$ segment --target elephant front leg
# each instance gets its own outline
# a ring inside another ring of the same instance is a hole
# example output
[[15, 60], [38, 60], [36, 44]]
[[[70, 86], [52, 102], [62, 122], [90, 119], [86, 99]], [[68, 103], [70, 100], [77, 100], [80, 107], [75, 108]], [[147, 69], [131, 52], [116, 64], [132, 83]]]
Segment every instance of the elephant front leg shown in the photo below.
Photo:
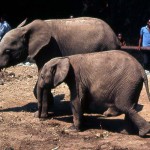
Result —
[[50, 90], [48, 90], [47, 95], [48, 109], [48, 111], [52, 111], [51, 110], [54, 104], [54, 99], [53, 95]]
[[[50, 90], [49, 91], [48, 93], [47, 91], [47, 97], [48, 101], [47, 99], [48, 103], [48, 111], [50, 111], [54, 103], [54, 99], [52, 94]], [[33, 91], [35, 98], [38, 99], [37, 96], [38, 98], [37, 94], [38, 96], [37, 91], [37, 82], [36, 84]], [[36, 112], [37, 114], [39, 113], [37, 112]], [[37, 116], [37, 115], [36, 114], [36, 116]]]
[[[48, 98], [48, 103], [49, 107], [48, 105], [49, 111], [54, 103], [54, 99], [52, 94], [50, 90], [47, 94]], [[37, 82], [36, 84], [33, 91], [35, 97], [37, 100]]]
[[48, 94], [49, 91], [46, 89], [43, 90], [42, 101], [42, 107], [41, 114], [40, 118], [47, 118], [48, 116], [48, 110], [49, 106], [48, 103], [49, 105], [48, 101], [49, 101], [48, 97], [49, 99]]
[[82, 115], [81, 103], [79, 99], [80, 98], [76, 98], [72, 100], [71, 103], [71, 107], [73, 115], [73, 126], [70, 128], [71, 130], [80, 131], [81, 127], [82, 119], [83, 113]]
[[48, 90], [46, 89], [42, 89], [44, 88], [37, 87], [37, 92], [38, 106], [38, 110], [35, 114], [34, 113], [35, 117], [42, 118], [47, 118], [48, 116], [48, 95], [47, 97]]

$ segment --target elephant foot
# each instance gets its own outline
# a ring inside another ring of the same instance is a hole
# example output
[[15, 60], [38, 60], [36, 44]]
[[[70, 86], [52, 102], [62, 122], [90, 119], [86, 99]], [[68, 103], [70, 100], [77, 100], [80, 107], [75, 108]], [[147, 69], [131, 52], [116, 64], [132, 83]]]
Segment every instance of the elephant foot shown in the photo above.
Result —
[[119, 132], [122, 134], [129, 135], [129, 132], [125, 129], [124, 129]]
[[147, 133], [150, 133], [150, 124], [148, 122], [143, 128], [139, 130], [139, 135], [140, 137], [144, 137]]
[[106, 110], [108, 111], [106, 111], [102, 114], [106, 117], [117, 116], [121, 114], [119, 111], [117, 111], [114, 107], [110, 107]]
[[42, 113], [40, 117], [41, 118], [45, 118], [43, 119], [48, 118], [48, 113]]
[[76, 127], [73, 125], [71, 126], [67, 129], [64, 130], [67, 132], [80, 132], [80, 129]]
[[120, 131], [121, 134], [129, 135], [129, 134], [133, 135], [137, 135], [139, 131], [137, 127], [131, 122], [128, 122], [124, 124], [123, 125]]
[[132, 134], [130, 135], [134, 135], [138, 134], [138, 130], [130, 127], [123, 129], [119, 132], [122, 134], [128, 135]]
[[41, 113], [40, 117], [39, 115], [39, 111], [36, 111], [34, 114], [35, 119], [36, 118], [40, 118], [44, 119], [48, 118], [48, 113]]

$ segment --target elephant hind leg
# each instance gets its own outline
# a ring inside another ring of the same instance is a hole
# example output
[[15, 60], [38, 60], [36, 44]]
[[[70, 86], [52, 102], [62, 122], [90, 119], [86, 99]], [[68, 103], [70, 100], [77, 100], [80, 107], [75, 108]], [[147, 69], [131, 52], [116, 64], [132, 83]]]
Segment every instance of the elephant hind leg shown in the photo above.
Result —
[[148, 133], [150, 132], [150, 124], [142, 117], [137, 113], [135, 109], [130, 109], [127, 115], [129, 115], [129, 117], [134, 124], [136, 125], [139, 130], [139, 136], [143, 137], [144, 136]]
[[122, 111], [125, 115], [125, 120], [127, 124], [126, 128], [128, 126], [130, 129], [132, 126], [133, 131], [136, 131], [138, 128], [139, 134], [139, 136], [143, 137], [144, 136], [148, 133], [150, 132], [150, 124], [142, 117], [141, 117], [133, 107], [132, 105], [132, 107], [128, 107], [124, 108], [126, 107], [118, 108], [118, 109], [122, 110]]
[[[117, 98], [116, 100], [115, 98], [115, 105], [117, 108], [119, 110], [126, 115], [126, 118], [130, 118], [125, 120], [130, 120], [133, 124], [133, 125], [137, 127], [139, 131], [139, 136], [143, 137], [144, 136], [148, 133], [150, 132], [150, 125], [143, 117], [139, 115], [135, 109], [136, 104], [137, 105], [141, 90], [142, 89], [143, 81], [140, 81], [139, 83], [135, 85], [133, 83], [133, 87], [132, 85], [127, 86], [130, 87], [130, 91], [129, 89], [125, 90], [125, 89], [121, 91], [120, 92]], [[135, 90], [136, 88], [136, 92]], [[127, 96], [128, 94], [128, 98]], [[126, 96], [126, 100], [125, 98]]]
[[125, 122], [123, 126], [123, 129], [121, 131], [122, 134], [138, 134], [139, 129], [138, 128], [132, 121], [129, 116], [130, 115], [125, 114]]

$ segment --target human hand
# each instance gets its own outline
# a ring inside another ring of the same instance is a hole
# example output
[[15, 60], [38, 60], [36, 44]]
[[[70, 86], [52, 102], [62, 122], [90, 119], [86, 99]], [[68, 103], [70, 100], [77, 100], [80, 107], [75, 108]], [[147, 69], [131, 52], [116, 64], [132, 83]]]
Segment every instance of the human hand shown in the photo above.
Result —
[[136, 49], [141, 50], [141, 46], [137, 46], [139, 47]]

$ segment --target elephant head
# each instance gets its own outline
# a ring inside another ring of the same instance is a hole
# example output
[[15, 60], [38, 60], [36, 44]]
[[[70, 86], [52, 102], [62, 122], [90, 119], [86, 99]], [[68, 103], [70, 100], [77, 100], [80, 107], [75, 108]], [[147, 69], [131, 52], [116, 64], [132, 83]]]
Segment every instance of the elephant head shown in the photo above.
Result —
[[48, 27], [47, 23], [41, 20], [36, 20], [25, 26], [21, 26], [26, 22], [21, 23], [17, 28], [11, 30], [5, 34], [0, 43], [0, 68], [3, 68], [18, 64], [19, 63], [23, 61], [28, 57], [33, 58], [37, 55], [40, 49], [49, 43], [51, 37], [50, 35], [50, 31]]
[[70, 62], [69, 64], [69, 59], [67, 58], [55, 58], [51, 60], [44, 65], [39, 76], [38, 82], [38, 86], [42, 88], [52, 88], [57, 86], [58, 85], [63, 82], [67, 75], [69, 70]]
[[36, 117], [38, 117], [47, 118], [48, 114], [47, 113], [48, 105], [48, 101], [46, 96], [45, 95], [46, 90], [50, 88], [50, 89], [55, 87], [64, 81], [68, 73], [70, 65], [69, 60], [68, 58], [54, 58], [45, 64], [42, 69], [38, 79], [37, 93], [38, 105], [38, 114], [37, 112]]

